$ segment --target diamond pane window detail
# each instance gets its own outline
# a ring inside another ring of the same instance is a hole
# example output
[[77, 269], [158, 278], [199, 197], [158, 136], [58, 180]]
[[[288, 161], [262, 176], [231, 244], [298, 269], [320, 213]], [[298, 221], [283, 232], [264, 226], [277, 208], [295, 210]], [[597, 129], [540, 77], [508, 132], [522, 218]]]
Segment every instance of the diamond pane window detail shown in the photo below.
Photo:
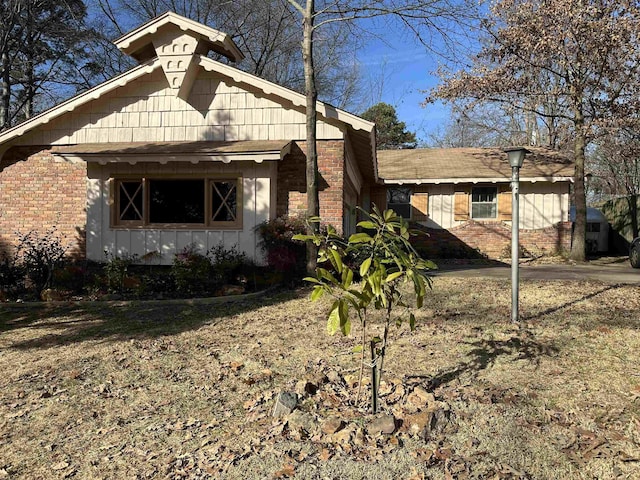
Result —
[[214, 222], [233, 222], [237, 220], [237, 185], [236, 181], [231, 181], [225, 180], [223, 181], [212, 181], [211, 184], [212, 215], [211, 220]]
[[142, 180], [133, 180], [131, 181], [123, 181], [119, 183], [119, 204], [118, 219], [122, 222], [143, 222], [143, 205], [144, 201], [143, 190], [143, 184]]

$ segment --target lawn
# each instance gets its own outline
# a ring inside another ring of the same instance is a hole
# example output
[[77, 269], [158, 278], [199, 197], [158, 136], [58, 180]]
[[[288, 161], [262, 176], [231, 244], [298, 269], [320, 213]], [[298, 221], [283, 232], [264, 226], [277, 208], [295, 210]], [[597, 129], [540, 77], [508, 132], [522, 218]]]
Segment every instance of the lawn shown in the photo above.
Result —
[[[326, 301], [309, 304], [307, 289], [211, 303], [94, 303], [60, 306], [0, 306], [0, 478], [270, 478], [367, 479], [478, 478], [587, 479], [640, 478], [640, 297], [637, 286], [566, 282], [524, 282], [521, 291], [522, 328], [509, 324], [510, 284], [501, 280], [436, 278], [425, 308], [418, 313], [416, 332], [395, 328], [385, 370], [381, 410], [397, 418], [399, 429], [389, 436], [372, 433], [366, 395], [355, 405], [359, 358], [350, 352], [357, 343], [357, 325], [349, 338], [325, 335]], [[416, 413], [409, 397], [420, 389], [431, 392], [447, 415], [430, 433], [416, 435], [406, 428], [408, 415]], [[274, 419], [271, 414], [276, 396], [283, 390], [302, 394], [298, 409], [289, 417]], [[325, 429], [329, 419], [338, 419], [344, 428], [332, 434]]]

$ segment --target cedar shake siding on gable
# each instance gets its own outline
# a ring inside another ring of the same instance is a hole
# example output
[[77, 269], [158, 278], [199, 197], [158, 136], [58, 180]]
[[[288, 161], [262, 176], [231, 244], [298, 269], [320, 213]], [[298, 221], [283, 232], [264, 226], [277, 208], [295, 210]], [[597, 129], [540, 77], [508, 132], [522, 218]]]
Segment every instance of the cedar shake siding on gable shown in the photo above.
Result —
[[36, 147], [14, 147], [5, 154], [0, 165], [0, 248], [7, 254], [11, 254], [17, 243], [16, 233], [26, 234], [31, 231], [44, 235], [51, 227], [56, 227], [58, 235], [62, 238], [64, 246], [68, 246], [67, 254], [72, 257], [85, 258], [86, 197], [87, 165], [83, 162], [70, 162], [53, 156], [49, 150]]

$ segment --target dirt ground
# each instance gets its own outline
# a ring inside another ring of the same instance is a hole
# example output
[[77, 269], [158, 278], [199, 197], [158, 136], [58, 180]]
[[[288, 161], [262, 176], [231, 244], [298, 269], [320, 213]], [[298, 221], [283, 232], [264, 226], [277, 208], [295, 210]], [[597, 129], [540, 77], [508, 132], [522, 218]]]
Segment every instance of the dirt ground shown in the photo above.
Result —
[[[347, 338], [326, 335], [327, 301], [309, 303], [308, 288], [211, 303], [95, 303], [49, 306], [0, 306], [0, 478], [145, 478], [458, 479], [588, 479], [640, 478], [640, 297], [637, 286], [593, 282], [524, 280], [521, 291], [522, 325], [510, 325], [510, 293], [508, 279], [437, 277], [428, 301], [417, 317], [417, 330], [411, 333], [406, 326], [393, 331], [381, 393], [381, 415], [369, 414], [368, 387], [358, 399], [358, 356], [351, 353], [358, 340], [358, 325]], [[299, 403], [293, 413], [276, 419], [272, 415], [275, 400], [281, 392], [298, 393]], [[377, 422], [392, 419], [393, 432], [381, 433]]]

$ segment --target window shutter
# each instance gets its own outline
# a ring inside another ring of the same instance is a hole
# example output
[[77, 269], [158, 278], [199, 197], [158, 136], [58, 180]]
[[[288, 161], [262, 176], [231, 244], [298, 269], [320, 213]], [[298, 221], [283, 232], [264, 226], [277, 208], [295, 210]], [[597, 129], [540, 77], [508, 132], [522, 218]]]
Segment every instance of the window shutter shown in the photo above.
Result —
[[387, 192], [386, 188], [382, 187], [383, 188], [375, 188], [371, 190], [370, 195], [371, 209], [370, 207], [371, 212], [374, 203], [382, 213], [387, 207]]
[[411, 196], [412, 216], [412, 220], [418, 222], [423, 222], [427, 221], [428, 217], [428, 193], [419, 192], [421, 193], [415, 193]]
[[465, 221], [469, 219], [469, 193], [460, 191], [455, 193], [454, 198], [454, 221]]
[[512, 219], [512, 196], [510, 191], [504, 191], [498, 194], [498, 220], [509, 221]]

